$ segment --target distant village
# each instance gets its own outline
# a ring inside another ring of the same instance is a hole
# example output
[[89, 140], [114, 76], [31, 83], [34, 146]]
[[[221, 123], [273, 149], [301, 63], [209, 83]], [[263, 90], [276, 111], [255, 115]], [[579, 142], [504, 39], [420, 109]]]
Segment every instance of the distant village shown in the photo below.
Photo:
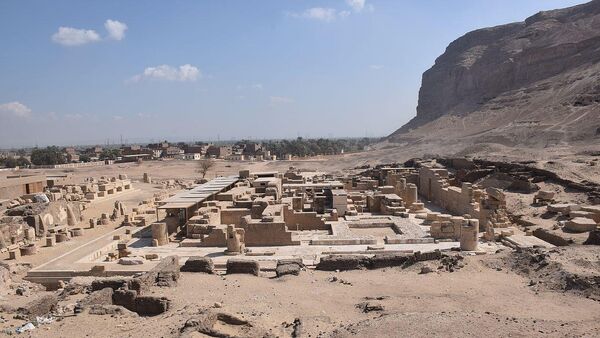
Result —
[[113, 146], [62, 147], [52, 146], [42, 148], [24, 149], [5, 151], [0, 151], [0, 168], [36, 168], [70, 166], [75, 164], [88, 165], [104, 162], [108, 164], [116, 162], [136, 162], [148, 160], [163, 160], [168, 159], [198, 161], [205, 159], [218, 159], [235, 161], [291, 160], [295, 158], [322, 155], [334, 155], [352, 152], [368, 150], [369, 145], [375, 143], [378, 139], [365, 138], [357, 139], [306, 139], [298, 138], [294, 140], [287, 140], [256, 142], [244, 140], [230, 143], [221, 143], [217, 144], [201, 142], [188, 143], [184, 142], [171, 143], [166, 141], [156, 143]]

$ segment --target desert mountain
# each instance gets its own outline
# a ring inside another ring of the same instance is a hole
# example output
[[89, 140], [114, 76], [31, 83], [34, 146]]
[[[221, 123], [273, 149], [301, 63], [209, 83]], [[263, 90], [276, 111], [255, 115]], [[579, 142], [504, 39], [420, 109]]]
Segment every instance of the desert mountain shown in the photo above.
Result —
[[539, 145], [543, 146], [578, 141], [597, 141], [600, 134], [600, 0], [595, 0], [588, 3], [568, 8], [537, 13], [524, 21], [469, 32], [451, 43], [443, 54], [437, 58], [434, 65], [423, 74], [416, 117], [392, 134], [388, 140], [397, 142], [410, 141], [423, 141], [439, 138], [503, 144], [513, 146], [518, 144]]

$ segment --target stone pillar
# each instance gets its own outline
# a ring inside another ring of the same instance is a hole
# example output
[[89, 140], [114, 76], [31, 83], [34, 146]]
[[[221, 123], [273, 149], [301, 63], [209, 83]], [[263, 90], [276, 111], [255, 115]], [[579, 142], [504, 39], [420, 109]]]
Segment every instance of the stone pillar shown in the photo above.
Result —
[[53, 236], [49, 236], [47, 237], [46, 238], [46, 245], [47, 247], [51, 247], [55, 246], [56, 242], [55, 237]]
[[462, 226], [461, 230], [460, 243], [460, 249], [464, 251], [473, 251], [477, 250], [478, 242], [479, 224], [479, 220], [475, 219], [468, 219], [466, 225]]
[[[227, 249], [224, 254], [231, 255], [235, 255], [242, 254], [245, 248], [245, 244], [243, 239], [243, 235], [239, 234], [237, 230], [234, 225], [227, 225]], [[244, 229], [239, 229], [242, 230]]]
[[292, 197], [292, 207], [294, 211], [302, 211], [303, 209], [303, 198], [298, 196], [296, 197]]
[[106, 213], [102, 213], [101, 218], [100, 220], [102, 225], [108, 225], [110, 221], [109, 218], [108, 214]]
[[68, 226], [74, 226], [78, 224], [77, 218], [74, 213], [71, 205], [69, 204], [68, 203], [66, 208], [67, 210], [67, 222]]
[[35, 228], [30, 227], [25, 230], [25, 238], [30, 241], [34, 241], [35, 239]]
[[151, 177], [146, 173], [144, 173], [143, 176], [143, 182], [146, 183], [152, 183]]
[[410, 183], [406, 185], [405, 193], [405, 197], [404, 201], [406, 206], [408, 207], [412, 206], [412, 204], [417, 202], [418, 198], [417, 193], [418, 190], [416, 185], [411, 183]]
[[89, 220], [89, 224], [90, 228], [94, 228], [96, 226], [97, 222], [96, 218], [90, 218]]
[[168, 231], [167, 224], [165, 223], [152, 223], [151, 227], [152, 233], [152, 246], [161, 246], [165, 245], [169, 243], [168, 235]]

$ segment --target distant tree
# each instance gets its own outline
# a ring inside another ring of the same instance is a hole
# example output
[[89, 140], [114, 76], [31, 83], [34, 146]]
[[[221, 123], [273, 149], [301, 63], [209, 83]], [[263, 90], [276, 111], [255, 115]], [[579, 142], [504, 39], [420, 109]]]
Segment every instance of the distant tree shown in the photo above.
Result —
[[62, 151], [58, 147], [54, 146], [50, 146], [45, 148], [36, 148], [32, 150], [31, 157], [31, 162], [36, 165], [49, 165], [62, 164], [66, 163], [66, 159]]
[[17, 165], [17, 161], [11, 156], [10, 156], [6, 158], [0, 159], [0, 166], [8, 168], [15, 168]]
[[201, 175], [202, 173], [202, 178], [206, 178], [205, 177], [208, 172], [215, 164], [214, 160], [210, 159], [204, 159], [199, 161], [199, 167], [198, 171]]
[[20, 158], [16, 159], [16, 165], [20, 167], [26, 167], [31, 165], [31, 163], [27, 158], [23, 157], [18, 157]]
[[100, 160], [115, 160], [122, 155], [120, 149], [113, 148], [115, 149], [104, 149], [102, 152], [99, 156]]
[[91, 157], [90, 156], [86, 154], [81, 154], [83, 155], [80, 155], [79, 159], [81, 160], [79, 161], [85, 162], [89, 162], [91, 161]]

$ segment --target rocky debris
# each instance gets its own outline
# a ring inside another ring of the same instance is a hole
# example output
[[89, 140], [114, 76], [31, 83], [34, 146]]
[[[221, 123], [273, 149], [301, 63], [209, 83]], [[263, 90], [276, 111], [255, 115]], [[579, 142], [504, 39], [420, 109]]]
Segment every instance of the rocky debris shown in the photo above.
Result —
[[453, 272], [465, 266], [462, 262], [464, 258], [464, 257], [460, 255], [454, 255], [450, 256], [451, 255], [441, 258], [440, 263], [440, 267], [439, 265], [438, 270], [444, 269], [444, 270], [449, 272]]
[[134, 312], [130, 311], [125, 308], [121, 306], [115, 305], [105, 305], [101, 304], [99, 305], [91, 305], [88, 311], [89, 314], [100, 315], [122, 316], [129, 317], [137, 317], [138, 315]]
[[17, 314], [22, 318], [28, 318], [30, 321], [38, 317], [44, 316], [56, 310], [58, 303], [58, 297], [55, 295], [44, 295], [28, 303], [24, 306], [17, 309]]
[[423, 266], [420, 271], [419, 273], [422, 274], [426, 274], [434, 272], [434, 271], [431, 267], [427, 266]]
[[328, 281], [332, 283], [337, 282], [344, 285], [352, 286], [352, 283], [346, 280], [338, 278], [337, 276], [333, 276], [329, 278]]
[[365, 256], [357, 255], [330, 255], [322, 258], [316, 267], [317, 270], [330, 271], [337, 271], [368, 269], [376, 269], [390, 267], [408, 267], [418, 262], [442, 259], [443, 255], [438, 249], [430, 252], [423, 252], [417, 251], [411, 255], [403, 254], [378, 254], [370, 258]]
[[376, 269], [390, 267], [399, 266], [403, 266], [407, 263], [409, 259], [409, 255], [399, 254], [375, 254], [369, 261], [368, 267], [371, 269]]
[[365, 269], [370, 265], [369, 258], [364, 256], [358, 255], [328, 255], [330, 256], [322, 257], [316, 267], [317, 270], [330, 271], [337, 271], [354, 270]]
[[110, 288], [114, 290], [117, 290], [121, 288], [126, 287], [130, 281], [130, 279], [120, 278], [116, 277], [114, 278], [106, 278], [98, 279], [94, 280], [91, 284], [91, 291], [97, 291], [102, 290], [106, 288]]
[[139, 292], [144, 289], [154, 285], [165, 287], [172, 287], [177, 285], [177, 282], [180, 276], [180, 269], [178, 256], [169, 256], [164, 258], [152, 269], [150, 271], [132, 279], [129, 284], [129, 287]]
[[227, 260], [226, 267], [226, 274], [251, 274], [257, 276], [259, 275], [260, 269], [259, 265], [257, 261], [238, 259], [233, 258]]
[[302, 259], [283, 259], [277, 261], [276, 272], [276, 277], [281, 277], [285, 275], [299, 275], [301, 270], [305, 268], [304, 264], [302, 263]]
[[586, 245], [600, 245], [600, 230], [594, 230], [590, 232], [588, 238], [583, 244]]
[[504, 259], [505, 264], [514, 271], [530, 279], [530, 286], [539, 289], [543, 288], [558, 291], [569, 291], [587, 297], [600, 300], [600, 277], [597, 258], [600, 252], [595, 247], [577, 246], [567, 246], [569, 247], [554, 248], [550, 250], [538, 248], [524, 249], [508, 254]]
[[113, 294], [114, 292], [112, 288], [108, 287], [101, 290], [93, 292], [88, 295], [80, 301], [78, 303], [81, 308], [89, 307], [95, 305], [113, 305]]
[[112, 300], [114, 305], [122, 306], [131, 311], [136, 311], [136, 305], [135, 301], [137, 297], [138, 293], [136, 290], [132, 290], [124, 288], [120, 288], [122, 289], [115, 290], [112, 296]]
[[214, 264], [211, 257], [193, 256], [188, 258], [188, 259], [180, 269], [181, 272], [200, 272], [204, 273], [213, 274], [214, 272]]
[[139, 315], [146, 316], [153, 316], [158, 315], [165, 312], [169, 309], [170, 305], [170, 300], [164, 297], [145, 296], [141, 296], [135, 298], [135, 310]]
[[356, 306], [355, 307], [365, 313], [374, 312], [379, 312], [384, 311], [384, 307], [380, 304], [372, 304], [368, 302], [361, 302], [363, 303], [356, 304]]
[[144, 264], [144, 259], [140, 257], [124, 257], [119, 259], [118, 264], [125, 265], [140, 265]]
[[178, 258], [175, 256], [171, 256], [164, 259], [152, 270], [137, 277], [131, 278], [106, 278], [94, 280], [91, 285], [92, 291], [108, 289], [113, 290], [111, 304], [120, 306], [144, 316], [155, 316], [168, 310], [171, 302], [165, 297], [143, 296], [152, 286], [175, 286], [179, 277], [179, 269]]
[[204, 310], [193, 318], [188, 319], [180, 330], [180, 334], [189, 334], [193, 332], [198, 332], [205, 335], [213, 337], [275, 337], [275, 336], [259, 326], [246, 320], [230, 314], [222, 312], [216, 312], [209, 310]]

